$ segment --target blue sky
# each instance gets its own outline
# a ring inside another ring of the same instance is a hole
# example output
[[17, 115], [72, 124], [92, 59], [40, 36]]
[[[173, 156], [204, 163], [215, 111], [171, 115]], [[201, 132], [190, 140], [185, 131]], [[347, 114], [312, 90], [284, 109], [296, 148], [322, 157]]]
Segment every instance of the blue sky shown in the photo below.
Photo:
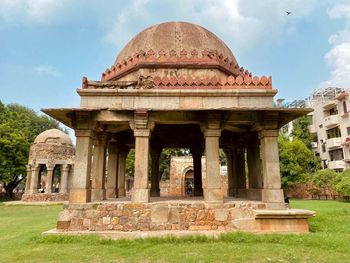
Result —
[[[245, 67], [256, 75], [272, 75], [274, 87], [280, 90], [276, 98], [284, 98], [289, 101], [306, 98], [313, 89], [329, 86], [350, 87], [350, 1], [304, 0], [175, 0], [137, 0], [133, 1], [101, 0], [0, 0], [0, 100], [6, 103], [19, 103], [38, 111], [42, 108], [53, 107], [79, 107], [79, 99], [75, 89], [80, 86], [82, 76], [86, 76], [91, 80], [100, 78], [102, 72], [112, 65], [119, 51], [138, 32], [151, 25], [167, 21], [187, 21], [202, 25], [220, 37], [232, 50], [239, 64]], [[285, 10], [292, 11], [291, 15], [287, 16]]]

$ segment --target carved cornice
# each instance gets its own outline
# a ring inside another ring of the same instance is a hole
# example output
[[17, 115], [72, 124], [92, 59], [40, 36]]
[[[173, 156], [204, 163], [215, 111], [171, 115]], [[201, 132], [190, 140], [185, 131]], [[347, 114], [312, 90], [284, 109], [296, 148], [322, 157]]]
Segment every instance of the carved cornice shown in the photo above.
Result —
[[230, 76], [218, 78], [217, 77], [193, 78], [191, 76], [185, 77], [163, 77], [157, 76], [153, 77], [149, 76], [140, 76], [139, 80], [126, 82], [118, 81], [89, 81], [85, 78], [83, 78], [82, 90], [93, 89], [115, 90], [120, 89], [272, 89], [272, 76], [267, 77], [265, 76], [260, 77], [256, 76], [236, 76], [238, 77]]
[[129, 73], [142, 67], [163, 68], [218, 68], [229, 74], [236, 76], [240, 75], [242, 76], [246, 75], [248, 76], [252, 74], [237, 64], [233, 61], [232, 61], [220, 54], [215, 50], [204, 50], [200, 53], [196, 50], [189, 51], [183, 50], [177, 53], [174, 49], [168, 52], [160, 51], [157, 54], [151, 49], [146, 52], [142, 50], [130, 57], [120, 63], [114, 65], [106, 70], [102, 75], [101, 81], [112, 80], [121, 77]]

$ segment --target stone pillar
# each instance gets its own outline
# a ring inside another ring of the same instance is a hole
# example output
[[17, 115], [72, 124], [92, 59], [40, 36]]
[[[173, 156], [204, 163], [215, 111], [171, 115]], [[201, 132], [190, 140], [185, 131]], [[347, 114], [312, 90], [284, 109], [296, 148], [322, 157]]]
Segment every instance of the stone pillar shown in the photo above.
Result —
[[61, 165], [61, 175], [60, 184], [60, 188], [59, 192], [62, 194], [66, 194], [68, 191], [68, 183], [69, 165], [67, 164], [63, 164], [65, 165]]
[[202, 176], [202, 159], [203, 149], [200, 147], [195, 147], [191, 149], [191, 153], [193, 158], [194, 178], [194, 193], [193, 191], [194, 196], [203, 196]]
[[206, 129], [204, 133], [205, 139], [206, 166], [206, 187], [204, 190], [204, 198], [205, 202], [210, 203], [223, 203], [223, 196], [221, 188], [220, 166], [219, 155], [219, 138], [222, 130], [218, 129]]
[[152, 147], [150, 152], [151, 154], [152, 167], [151, 179], [151, 183], [150, 196], [153, 197], [158, 197], [160, 196], [159, 179], [160, 181], [159, 174], [159, 161], [161, 152], [161, 148], [156, 147]]
[[30, 184], [30, 188], [28, 192], [28, 194], [31, 194], [38, 193], [38, 187], [39, 181], [38, 183], [39, 177], [39, 173], [40, 169], [39, 165], [37, 165], [32, 167], [32, 171]]
[[107, 140], [106, 136], [102, 135], [96, 140], [95, 140], [93, 156], [92, 178], [91, 191], [91, 201], [99, 201], [104, 200], [106, 199], [105, 180], [106, 155], [106, 140]]
[[240, 147], [236, 149], [236, 153], [235, 160], [234, 164], [236, 168], [237, 184], [237, 194], [240, 198], [241, 197], [245, 198], [247, 193], [246, 190], [247, 186], [246, 181], [246, 176], [245, 157], [245, 148], [242, 148]]
[[118, 150], [116, 142], [109, 142], [108, 147], [108, 162], [107, 171], [106, 192], [106, 197], [109, 198], [116, 198], [117, 196], [117, 179], [118, 173], [117, 175], [118, 169], [117, 171], [118, 165]]
[[92, 132], [89, 130], [75, 130], [76, 140], [76, 148], [74, 168], [74, 174], [72, 178], [70, 191], [69, 192], [69, 203], [85, 203], [91, 201], [91, 193], [89, 189], [90, 181], [91, 163], [92, 141]]
[[125, 184], [126, 166], [126, 160], [128, 151], [124, 148], [120, 148], [118, 156], [118, 178], [117, 182], [118, 188], [118, 197], [125, 197], [126, 195]]
[[31, 181], [32, 174], [31, 165], [27, 164], [29, 165], [26, 165], [26, 181], [25, 190], [25, 194], [28, 194], [30, 189]]
[[252, 140], [252, 144], [250, 144], [247, 148], [247, 154], [248, 176], [248, 181], [249, 185], [248, 187], [247, 198], [251, 200], [261, 200], [262, 177], [262, 172], [260, 156], [260, 151], [259, 144], [257, 140]]
[[259, 136], [261, 145], [261, 153], [263, 177], [262, 201], [267, 203], [267, 208], [274, 209], [284, 209], [284, 198], [283, 191], [281, 187], [280, 169], [279, 162], [278, 139], [278, 129], [274, 130], [263, 130], [259, 132]]
[[47, 182], [46, 186], [45, 193], [47, 193], [51, 194], [52, 192], [52, 187], [54, 167], [48, 166], [47, 167], [47, 173], [46, 175], [47, 179], [46, 183]]
[[227, 162], [227, 168], [228, 188], [228, 196], [234, 196], [236, 195], [237, 183], [237, 179], [236, 174], [237, 176], [236, 168], [233, 161], [235, 157], [235, 151], [231, 149], [227, 148], [224, 150], [226, 156]]
[[131, 197], [131, 201], [135, 203], [145, 203], [149, 202], [150, 195], [150, 191], [148, 187], [148, 171], [149, 149], [149, 139], [151, 131], [151, 125], [148, 120], [148, 112], [144, 110], [140, 110], [135, 112], [134, 121], [131, 126], [134, 131], [135, 141], [135, 164], [134, 185]]

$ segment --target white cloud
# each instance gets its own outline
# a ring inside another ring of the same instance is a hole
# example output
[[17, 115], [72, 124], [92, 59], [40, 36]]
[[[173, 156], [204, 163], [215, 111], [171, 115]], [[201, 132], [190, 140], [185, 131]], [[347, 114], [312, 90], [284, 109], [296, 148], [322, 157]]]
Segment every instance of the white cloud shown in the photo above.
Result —
[[65, 9], [69, 6], [69, 0], [0, 0], [0, 23], [2, 19], [6, 24], [21, 24], [31, 22], [41, 24], [48, 24], [56, 20], [62, 19], [61, 15]]
[[[296, 23], [311, 13], [318, 2], [315, 0], [303, 1], [305, 0], [284, 1], [276, 0], [258, 1], [236, 0], [192, 0], [165, 1], [138, 0], [121, 11], [109, 28], [106, 28], [107, 32], [103, 39], [107, 43], [115, 46], [121, 48], [129, 39], [143, 29], [139, 27], [140, 21], [144, 24], [150, 25], [171, 20], [179, 20], [193, 22], [202, 25], [221, 37], [226, 43], [234, 43], [234, 49], [239, 50], [249, 50], [257, 44], [261, 45], [265, 44], [268, 45], [282, 39], [284, 34], [289, 36], [297, 33]], [[285, 10], [293, 11], [290, 16], [286, 16]]]
[[345, 18], [345, 28], [330, 36], [329, 39], [329, 43], [333, 46], [330, 51], [325, 54], [325, 59], [331, 68], [330, 76], [327, 80], [320, 83], [320, 87], [331, 86], [337, 86], [343, 88], [350, 88], [350, 3], [338, 3], [328, 10], [327, 9], [328, 16], [332, 19], [338, 19]]
[[40, 65], [35, 67], [34, 66], [34, 70], [37, 74], [41, 75], [45, 75], [55, 77], [61, 77], [62, 75], [62, 74], [59, 70], [54, 67], [50, 65]]

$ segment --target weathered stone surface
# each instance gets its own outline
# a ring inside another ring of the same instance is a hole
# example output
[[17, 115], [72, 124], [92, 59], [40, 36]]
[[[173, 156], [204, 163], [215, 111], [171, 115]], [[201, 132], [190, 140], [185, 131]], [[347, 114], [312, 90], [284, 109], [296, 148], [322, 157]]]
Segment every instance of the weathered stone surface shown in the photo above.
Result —
[[164, 203], [160, 203], [162, 204], [156, 204], [152, 206], [151, 211], [151, 219], [152, 223], [163, 223], [168, 222], [169, 214], [169, 209], [168, 204]]
[[228, 217], [229, 211], [226, 209], [216, 209], [215, 212], [215, 220], [220, 221], [226, 221]]

